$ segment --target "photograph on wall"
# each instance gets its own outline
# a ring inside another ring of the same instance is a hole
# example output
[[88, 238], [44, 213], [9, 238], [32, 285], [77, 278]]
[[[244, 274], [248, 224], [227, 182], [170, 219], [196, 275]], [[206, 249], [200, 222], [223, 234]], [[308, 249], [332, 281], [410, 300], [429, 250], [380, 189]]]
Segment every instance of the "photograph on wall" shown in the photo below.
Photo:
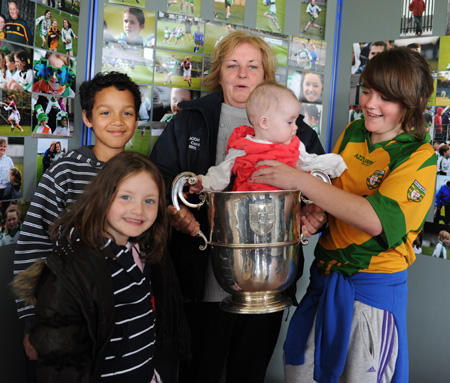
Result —
[[167, 0], [166, 8], [166, 12], [171, 13], [178, 14], [195, 17], [200, 17], [202, 0], [171, 0]]
[[[352, 56], [350, 96], [349, 105], [355, 105], [359, 104], [360, 92], [359, 81], [359, 77], [368, 61], [377, 54], [387, 49], [394, 47], [407, 47], [422, 54], [428, 62], [433, 73], [433, 76], [437, 76], [439, 49], [439, 43], [440, 37], [414, 37], [395, 40], [383, 40], [368, 42], [353, 43]], [[434, 93], [430, 102], [434, 104]]]
[[283, 33], [284, 31], [285, 18], [286, 0], [259, 0], [257, 3], [257, 13], [256, 28], [260, 30], [265, 30], [273, 32]]
[[102, 55], [102, 72], [115, 71], [126, 73], [135, 83], [152, 84], [153, 80], [154, 49], [150, 48], [134, 47], [118, 48], [113, 45], [115, 44], [108, 44], [103, 48]]
[[289, 50], [288, 65], [293, 67], [294, 65], [303, 71], [311, 71], [324, 72], [326, 55], [326, 42], [324, 41], [310, 39], [298, 37], [292, 37]]
[[441, 71], [446, 70], [450, 70], [450, 36], [444, 36], [440, 38], [440, 46], [439, 51], [438, 66], [437, 70]]
[[104, 5], [104, 43], [114, 42], [119, 44], [122, 48], [131, 47], [153, 47], [155, 40], [155, 12], [132, 7], [125, 7], [108, 4]]
[[214, 3], [214, 12], [213, 10], [214, 19], [220, 21], [225, 21], [230, 23], [243, 25], [244, 24], [246, 0], [215, 0]]
[[77, 56], [78, 52], [78, 31], [79, 19], [71, 14], [51, 8], [42, 4], [37, 4], [36, 10], [35, 33], [35, 46], [44, 49], [66, 54], [72, 56]]
[[[257, 36], [261, 38], [271, 47], [277, 58], [277, 64], [280, 66], [286, 66], [287, 64], [288, 54], [289, 38], [288, 36], [273, 32], [255, 29], [245, 29], [251, 34]], [[243, 29], [242, 27], [238, 29]]]
[[300, 35], [304, 37], [311, 38], [318, 40], [324, 40], [325, 36], [325, 29], [327, 10], [327, 0], [302, 0], [301, 3], [300, 26]]
[[425, 222], [424, 227], [414, 243], [414, 250], [417, 254], [421, 254], [446, 260], [450, 258], [450, 253], [447, 254], [447, 248], [449, 248], [450, 240], [450, 226], [429, 222]]
[[140, 121], [138, 125], [135, 130], [133, 137], [129, 140], [125, 147], [125, 151], [131, 151], [140, 153], [148, 157], [150, 153], [151, 129], [149, 121]]
[[450, 0], [448, 1], [447, 10], [446, 27], [446, 35], [450, 35]]
[[154, 85], [164, 85], [183, 88], [200, 89], [202, 74], [202, 65], [203, 63], [202, 56], [198, 55], [167, 51], [157, 50], [155, 58], [155, 64]]
[[3, 208], [0, 217], [0, 224], [3, 229], [0, 233], [0, 246], [5, 246], [12, 245], [16, 243], [19, 237], [22, 226], [22, 222], [24, 221], [28, 208], [30, 204], [30, 199], [19, 199], [21, 200], [5, 201], [4, 203], [0, 203]]
[[304, 122], [310, 126], [318, 135], [320, 135], [322, 122], [322, 105], [306, 103], [302, 101], [301, 106], [301, 113], [304, 117]]
[[35, 5], [34, 3], [27, 0], [17, 0], [13, 1], [1, 1], [0, 13], [6, 17], [6, 23], [4, 29], [4, 38], [13, 43], [18, 43], [32, 46], [34, 42]]
[[288, 76], [287, 87], [292, 90], [300, 101], [307, 103], [321, 104], [323, 100], [323, 93], [324, 81], [323, 74], [315, 72], [300, 72], [289, 68], [288, 72]]
[[[213, 53], [214, 49], [221, 40], [226, 36], [236, 30], [236, 26], [234, 25], [221, 22], [210, 22], [212, 21], [206, 23], [205, 34], [205, 43], [204, 54], [210, 55]], [[241, 28], [245, 30], [245, 28]]]
[[114, 4], [120, 4], [126, 6], [131, 6], [139, 8], [146, 8], [146, 0], [109, 0], [109, 3]]
[[54, 96], [48, 96], [33, 94], [32, 101], [32, 108], [33, 112], [32, 117], [32, 124], [33, 128], [32, 135], [34, 137], [44, 137], [48, 136], [61, 137], [72, 137], [74, 132], [74, 108], [75, 100], [72, 98], [61, 98]]
[[12, 44], [8, 42], [3, 42], [0, 51], [0, 56], [2, 59], [0, 65], [1, 68], [0, 77], [1, 88], [25, 92], [31, 92], [33, 85], [33, 67], [32, 63], [33, 57], [33, 50], [29, 48], [15, 44]]
[[0, 174], [0, 196], [1, 210], [4, 214], [8, 204], [2, 201], [8, 201], [20, 199], [22, 195], [23, 174], [24, 164], [24, 137], [7, 137], [0, 135], [0, 157], [1, 161]]
[[36, 181], [37, 186], [42, 176], [48, 168], [50, 168], [54, 162], [65, 155], [68, 151], [68, 138], [39, 138], [37, 141], [37, 158]]
[[402, 6], [402, 10], [400, 32], [400, 36], [404, 37], [413, 36], [431, 35], [434, 22], [434, 0], [410, 0], [406, 1], [404, 0]]
[[167, 123], [175, 116], [180, 109], [178, 104], [184, 101], [190, 101], [200, 97], [200, 91], [183, 88], [177, 88], [175, 87], [171, 88], [164, 86], [155, 86], [153, 94], [153, 104], [152, 106], [153, 110], [152, 121]]
[[152, 105], [152, 87], [150, 86], [145, 86], [141, 85], [139, 88], [142, 96], [141, 99], [141, 106], [139, 112], [139, 121], [148, 121], [151, 119]]
[[34, 54], [34, 77], [33, 92], [44, 93], [61, 97], [75, 97], [76, 81], [76, 69], [77, 63], [76, 59], [58, 53], [39, 49], [35, 49]]
[[205, 26], [203, 20], [196, 18], [191, 18], [187, 16], [168, 14], [162, 14], [163, 17], [158, 18], [158, 30], [156, 38], [156, 46], [160, 48], [167, 48], [172, 50], [203, 53], [204, 41], [204, 30]]
[[0, 136], [6, 135], [11, 136], [29, 136], [31, 132], [31, 93], [7, 90], [2, 90], [1, 95], [0, 122]]

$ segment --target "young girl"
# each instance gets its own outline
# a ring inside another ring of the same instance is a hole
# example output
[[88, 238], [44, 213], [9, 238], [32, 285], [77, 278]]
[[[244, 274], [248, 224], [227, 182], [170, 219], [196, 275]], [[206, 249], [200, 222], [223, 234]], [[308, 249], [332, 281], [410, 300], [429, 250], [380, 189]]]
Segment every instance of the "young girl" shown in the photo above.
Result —
[[43, 15], [36, 19], [36, 26], [38, 26], [38, 33], [42, 41], [42, 43], [41, 47], [45, 49], [45, 45], [51, 23], [51, 13], [50, 9], [46, 9], [48, 10], [45, 10], [44, 15]]
[[55, 19], [54, 18], [48, 32], [48, 45], [50, 50], [56, 52], [58, 47], [59, 41], [59, 37], [61, 34], [60, 30], [58, 29], [57, 20]]
[[31, 64], [29, 55], [25, 50], [19, 50], [14, 53], [14, 57], [15, 65], [17, 70], [12, 77], [8, 82], [2, 84], [2, 87], [13, 90], [31, 92], [33, 83], [33, 71], [31, 68]]
[[[33, 86], [33, 92], [38, 92], [61, 96], [62, 97], [74, 97], [75, 93], [71, 86], [75, 80], [75, 74], [71, 68], [71, 60], [68, 56], [52, 52], [47, 52], [45, 57], [39, 59], [39, 64], [46, 67], [53, 66], [52, 71], [46, 70], [45, 76], [41, 76], [35, 65], [35, 71], [38, 79]], [[61, 69], [59, 75], [57, 69]], [[67, 74], [64, 77], [63, 74]]]
[[73, 31], [71, 27], [71, 23], [70, 22], [66, 17], [63, 22], [63, 28], [61, 32], [62, 39], [64, 44], [64, 48], [67, 55], [72, 56], [73, 56], [73, 45], [72, 38], [77, 39], [77, 37]]
[[0, 137], [0, 200], [2, 200], [5, 189], [7, 185], [10, 180], [10, 170], [14, 167], [14, 163], [10, 157], [6, 155], [7, 143], [6, 138]]
[[[153, 356], [155, 344], [155, 310], [151, 284], [142, 272], [146, 265], [158, 262], [162, 257], [168, 232], [163, 179], [155, 165], [143, 155], [131, 152], [122, 152], [108, 161], [77, 201], [64, 212], [54, 224], [51, 235], [56, 244], [54, 252], [44, 261], [39, 261], [18, 276], [14, 283], [16, 293], [22, 297], [36, 301], [36, 309], [39, 322], [31, 331], [30, 340], [39, 355], [37, 370], [38, 381], [71, 383], [85, 381], [149, 383], [160, 381], [153, 367]], [[36, 282], [40, 280], [39, 290]]]
[[43, 174], [49, 168], [53, 160], [55, 153], [56, 142], [52, 142], [49, 147], [44, 153], [42, 161], [43, 165]]
[[4, 49], [0, 49], [0, 85], [4, 83], [6, 81], [7, 69], [6, 64], [6, 60], [5, 56], [7, 52], [6, 53]]
[[70, 134], [70, 129], [69, 124], [68, 113], [62, 110], [57, 113], [56, 120], [56, 128], [53, 134], [58, 135], [65, 136], [69, 136]]
[[2, 14], [0, 14], [0, 39], [5, 39], [5, 33], [6, 17]]
[[63, 154], [61, 146], [61, 142], [59, 141], [57, 141], [55, 145], [55, 154], [52, 162], [55, 162], [62, 157], [63, 157]]
[[8, 103], [5, 103], [1, 102], [5, 110], [10, 111], [10, 113], [8, 117], [8, 122], [9, 122], [11, 126], [11, 130], [12, 132], [16, 126], [20, 131], [24, 132], [23, 131], [23, 128], [19, 125], [21, 117], [20, 113], [17, 108], [15, 101], [15, 94], [11, 94], [7, 96], [7, 98]]
[[5, 80], [8, 81], [11, 79], [17, 70], [15, 63], [14, 56], [14, 52], [8, 52], [10, 53], [5, 53], [5, 59], [6, 71], [6, 75]]
[[406, 328], [407, 294], [407, 267], [415, 261], [413, 242], [423, 225], [433, 199], [436, 175], [436, 157], [426, 130], [423, 112], [433, 91], [433, 79], [427, 62], [420, 54], [405, 47], [392, 49], [378, 54], [368, 62], [360, 78], [362, 89], [360, 104], [365, 118], [349, 123], [333, 150], [344, 158], [348, 168], [331, 186], [301, 171], [272, 160], [261, 161], [256, 165], [261, 166], [252, 176], [255, 182], [262, 182], [286, 189], [297, 189], [311, 198], [316, 205], [329, 213], [329, 222], [316, 247], [310, 282], [307, 292], [292, 318], [284, 347], [286, 382], [338, 381], [345, 382], [408, 382], [408, 357]]
[[188, 82], [189, 86], [190, 88], [191, 86], [191, 77], [190, 79], [191, 74], [192, 64], [189, 56], [186, 56], [182, 64], [183, 70], [183, 80]]

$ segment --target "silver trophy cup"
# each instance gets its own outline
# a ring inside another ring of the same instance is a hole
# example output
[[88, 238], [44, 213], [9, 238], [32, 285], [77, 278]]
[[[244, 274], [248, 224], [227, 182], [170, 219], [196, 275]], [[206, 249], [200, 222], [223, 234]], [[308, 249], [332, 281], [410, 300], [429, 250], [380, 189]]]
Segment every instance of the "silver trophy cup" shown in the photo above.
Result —
[[210, 259], [216, 280], [222, 288], [231, 294], [222, 301], [220, 305], [223, 310], [234, 313], [259, 314], [281, 311], [292, 304], [289, 297], [283, 293], [293, 282], [297, 273], [301, 236], [297, 228], [296, 215], [300, 207], [300, 192], [290, 190], [251, 192], [210, 192], [200, 194], [201, 203], [195, 204], [188, 202], [183, 195], [183, 189], [186, 183], [195, 184], [197, 180], [195, 173], [185, 172], [176, 177], [172, 185], [172, 204], [180, 210], [179, 199], [188, 207], [198, 208], [206, 202], [208, 207], [209, 232], [207, 237], [201, 231], [198, 235], [206, 241], [202, 249], [210, 245]]

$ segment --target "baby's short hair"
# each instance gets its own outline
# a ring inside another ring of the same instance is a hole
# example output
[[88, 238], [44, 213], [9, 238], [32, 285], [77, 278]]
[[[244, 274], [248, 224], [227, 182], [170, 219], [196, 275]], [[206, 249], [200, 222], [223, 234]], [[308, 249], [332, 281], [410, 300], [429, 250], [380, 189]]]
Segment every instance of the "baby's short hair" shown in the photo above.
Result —
[[259, 84], [250, 94], [246, 104], [246, 109], [248, 118], [251, 124], [254, 126], [260, 117], [267, 111], [278, 107], [279, 103], [279, 97], [283, 95], [292, 97], [295, 101], [299, 102], [293, 91], [285, 86], [280, 84], [275, 81], [270, 80]]

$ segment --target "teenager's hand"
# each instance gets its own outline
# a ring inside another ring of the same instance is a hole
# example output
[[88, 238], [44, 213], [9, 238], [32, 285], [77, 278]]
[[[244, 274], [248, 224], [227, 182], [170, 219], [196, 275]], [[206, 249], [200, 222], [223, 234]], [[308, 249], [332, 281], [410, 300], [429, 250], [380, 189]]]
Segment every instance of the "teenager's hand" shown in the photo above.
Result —
[[196, 236], [200, 230], [200, 224], [196, 220], [193, 215], [185, 206], [181, 205], [181, 210], [177, 210], [173, 205], [169, 205], [167, 209], [171, 225], [174, 229], [188, 235], [192, 236]]
[[297, 212], [297, 221], [301, 228], [301, 232], [305, 238], [309, 238], [319, 230], [327, 221], [327, 217], [325, 213], [321, 208], [314, 204], [309, 204], [302, 207], [302, 209]]
[[[299, 190], [300, 178], [303, 175], [307, 175], [303, 172], [281, 162], [274, 160], [263, 160], [256, 163], [257, 170], [252, 174], [249, 180], [252, 182], [266, 184], [285, 190]], [[263, 168], [259, 168], [262, 166], [267, 166]]]
[[29, 334], [25, 334], [24, 338], [23, 343], [25, 350], [26, 354], [30, 360], [38, 360], [39, 358], [38, 354], [34, 347], [33, 347], [29, 341]]

